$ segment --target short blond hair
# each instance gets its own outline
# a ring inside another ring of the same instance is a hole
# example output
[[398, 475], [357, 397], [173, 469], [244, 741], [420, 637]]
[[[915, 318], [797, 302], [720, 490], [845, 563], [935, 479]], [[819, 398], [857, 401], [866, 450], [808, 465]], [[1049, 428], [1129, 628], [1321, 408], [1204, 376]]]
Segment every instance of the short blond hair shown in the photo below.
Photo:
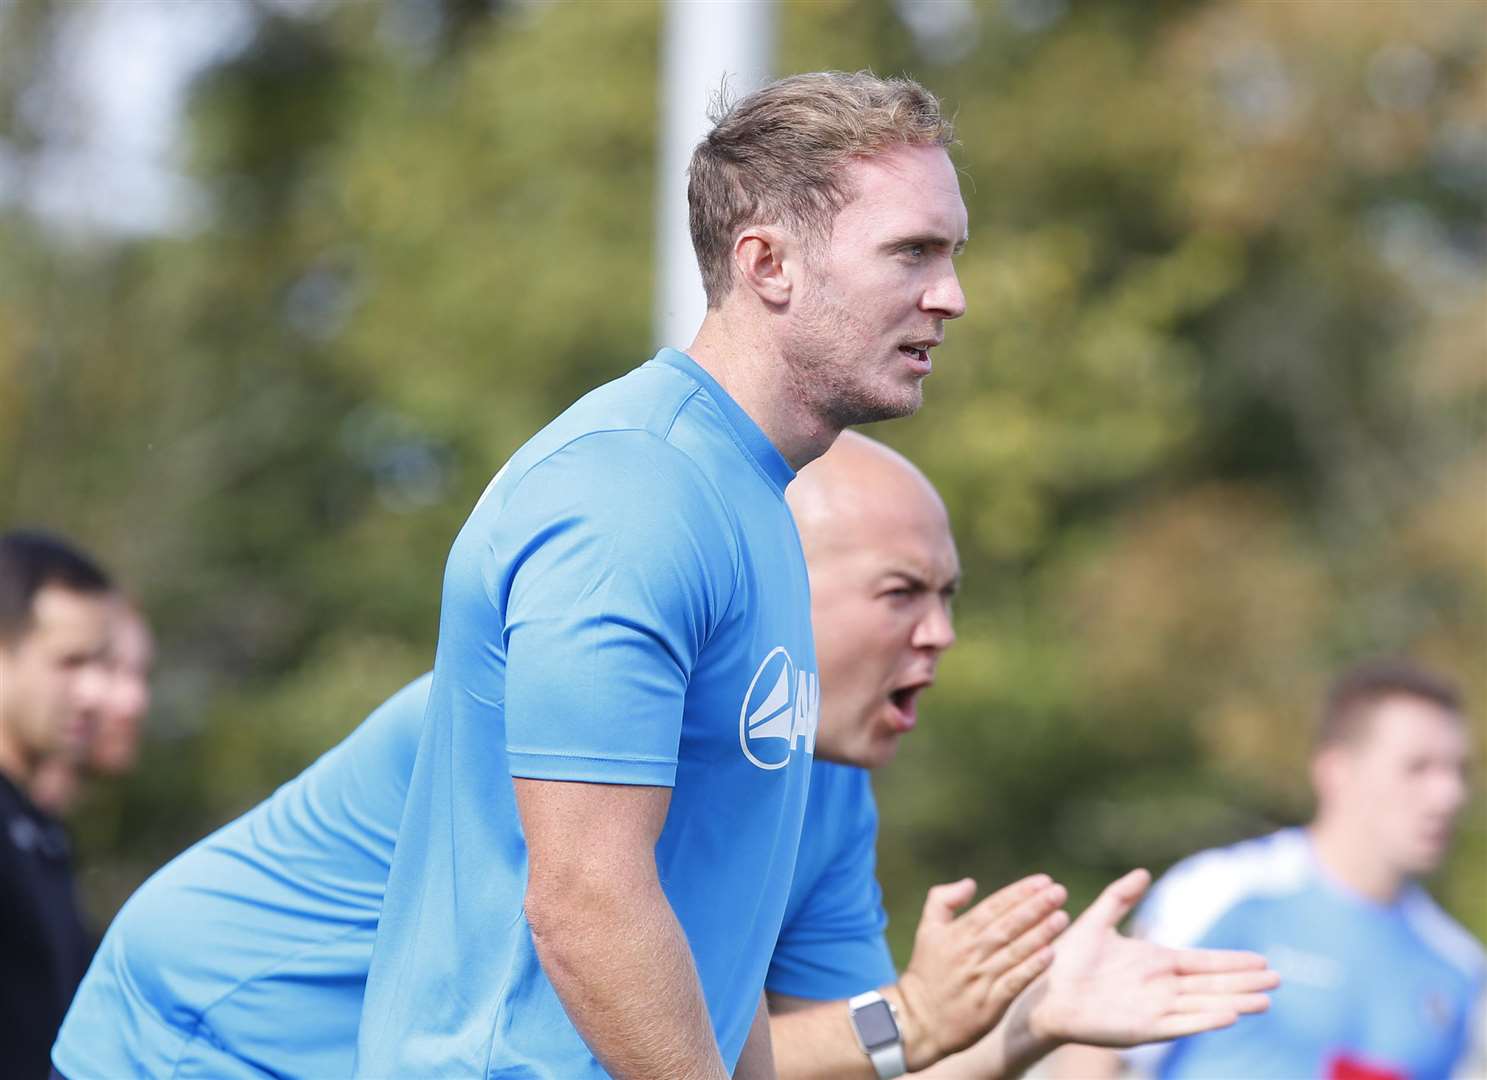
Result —
[[828, 239], [836, 213], [855, 195], [842, 165], [850, 158], [875, 155], [898, 145], [949, 147], [954, 140], [952, 123], [942, 115], [940, 101], [916, 81], [905, 77], [881, 78], [867, 71], [852, 73], [830, 71], [794, 75], [772, 83], [730, 105], [721, 96], [713, 111], [714, 128], [694, 151], [689, 169], [689, 223], [709, 308], [716, 308], [733, 286], [732, 248], [738, 231], [750, 223], [779, 223], [800, 231], [809, 245]]

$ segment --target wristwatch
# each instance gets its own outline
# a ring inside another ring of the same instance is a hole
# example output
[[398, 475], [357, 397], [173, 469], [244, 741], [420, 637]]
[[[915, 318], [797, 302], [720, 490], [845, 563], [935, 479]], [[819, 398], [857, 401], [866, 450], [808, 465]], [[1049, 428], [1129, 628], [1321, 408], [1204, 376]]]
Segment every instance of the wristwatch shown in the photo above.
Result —
[[901, 1034], [893, 1005], [877, 991], [869, 991], [850, 998], [848, 1004], [850, 1021], [860, 1047], [869, 1058], [880, 1080], [889, 1080], [903, 1075], [907, 1070]]

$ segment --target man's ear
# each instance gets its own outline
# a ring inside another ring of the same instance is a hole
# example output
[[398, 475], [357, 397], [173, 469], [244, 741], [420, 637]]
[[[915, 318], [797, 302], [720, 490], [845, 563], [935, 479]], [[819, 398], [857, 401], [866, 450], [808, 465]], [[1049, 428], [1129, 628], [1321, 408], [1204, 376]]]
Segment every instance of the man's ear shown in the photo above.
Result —
[[787, 231], [771, 226], [758, 226], [745, 229], [736, 238], [733, 250], [735, 265], [742, 283], [769, 306], [784, 306], [789, 302], [800, 263], [794, 238]]

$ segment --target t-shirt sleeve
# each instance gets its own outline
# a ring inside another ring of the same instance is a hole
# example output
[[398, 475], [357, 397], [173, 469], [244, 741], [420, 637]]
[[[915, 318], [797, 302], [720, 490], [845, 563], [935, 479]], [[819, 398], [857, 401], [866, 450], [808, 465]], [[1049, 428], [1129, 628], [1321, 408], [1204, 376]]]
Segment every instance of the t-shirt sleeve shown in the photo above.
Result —
[[1134, 915], [1131, 926], [1135, 935], [1173, 948], [1207, 947], [1216, 927], [1228, 912], [1247, 895], [1250, 885], [1244, 866], [1223, 851], [1201, 853], [1179, 862], [1157, 881]]
[[716, 493], [692, 461], [657, 437], [640, 431], [591, 434], [565, 446], [523, 475], [498, 511], [503, 548], [517, 557], [492, 569], [497, 603], [503, 613], [505, 726], [509, 769], [517, 777], [665, 786], [673, 785], [687, 687], [699, 654], [730, 598], [735, 577], [735, 544]]
[[840, 847], [814, 881], [800, 882], [804, 895], [792, 898], [767, 972], [766, 987], [770, 992], [819, 1000], [839, 1000], [893, 982], [897, 974], [883, 933], [888, 922], [875, 872], [876, 810], [865, 774], [856, 780], [847, 826], [837, 831], [829, 820], [837, 808], [811, 807], [801, 845], [835, 841]]

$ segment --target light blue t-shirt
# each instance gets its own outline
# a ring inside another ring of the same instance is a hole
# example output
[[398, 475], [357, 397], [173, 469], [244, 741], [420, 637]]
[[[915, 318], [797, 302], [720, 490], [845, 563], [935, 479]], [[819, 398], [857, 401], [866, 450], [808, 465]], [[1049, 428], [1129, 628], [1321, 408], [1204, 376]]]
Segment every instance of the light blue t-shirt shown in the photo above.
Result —
[[430, 679], [426, 674], [389, 698], [346, 739], [258, 807], [198, 843], [154, 874], [122, 908], [107, 932], [62, 1024], [52, 1055], [55, 1068], [71, 1080], [140, 1076], [214, 1080], [270, 1076], [329, 1078], [349, 1076], [373, 940], [421, 728]]
[[841, 1000], [895, 981], [897, 974], [884, 936], [887, 920], [875, 871], [878, 817], [868, 772], [860, 768], [818, 760], [813, 767], [803, 835], [783, 925], [771, 960], [765, 987], [773, 993], [820, 1000]]
[[[59, 1071], [72, 1078], [128, 1076], [341, 1078], [351, 1074], [365, 983], [395, 840], [422, 728], [431, 676], [426, 674], [392, 696], [343, 742], [254, 810], [182, 854], [143, 885], [116, 918], [77, 994], [52, 1054]], [[833, 1001], [891, 982], [896, 976], [882, 933], [886, 920], [873, 867], [878, 818], [866, 771], [819, 761], [813, 767], [806, 820], [784, 920], [766, 980], [771, 992]]]
[[1318, 863], [1304, 830], [1288, 829], [1260, 839], [1201, 854], [1179, 863], [1156, 885], [1136, 917], [1140, 935], [1171, 946], [1254, 950], [1264, 955], [1283, 980], [1266, 1013], [1242, 1018], [1230, 1028], [1137, 1051], [1132, 1059], [1163, 1077], [1314, 1077], [1332, 1080], [1446, 1080], [1467, 1054], [1484, 982], [1484, 958], [1480, 946], [1417, 886], [1411, 886], [1392, 904], [1373, 903], [1330, 879]]
[[511, 777], [673, 787], [669, 812], [655, 851], [661, 886], [689, 942], [722, 1056], [731, 1069], [749, 1032], [785, 906], [804, 813], [819, 701], [805, 563], [783, 492], [794, 473], [756, 424], [700, 367], [679, 352], [664, 350], [644, 366], [584, 397], [519, 450], [495, 478], [463, 527], [448, 558], [433, 684], [374, 949], [359, 1036], [357, 1072], [369, 1076], [597, 1077], [604, 1074], [569, 1019], [538, 960], [523, 910], [527, 865]]

